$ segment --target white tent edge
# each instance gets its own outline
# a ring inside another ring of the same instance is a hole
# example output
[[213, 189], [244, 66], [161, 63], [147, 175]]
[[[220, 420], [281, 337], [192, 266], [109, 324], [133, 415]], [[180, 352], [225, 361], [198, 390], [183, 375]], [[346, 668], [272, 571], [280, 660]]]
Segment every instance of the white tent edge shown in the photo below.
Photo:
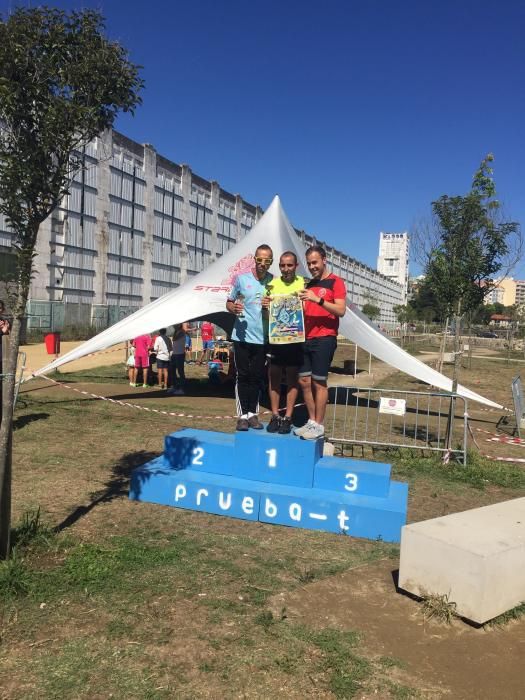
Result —
[[[187, 280], [181, 285], [108, 328], [56, 360], [33, 372], [32, 377], [41, 376], [65, 364], [90, 354], [98, 352], [142, 334], [154, 331], [166, 326], [192, 319], [200, 319], [210, 315], [225, 311], [225, 302], [233, 276], [244, 269], [258, 244], [266, 243], [272, 247], [277, 254], [290, 249], [297, 254], [303, 268], [300, 273], [307, 274], [303, 264], [305, 249], [288, 220], [277, 194], [267, 210], [247, 235], [205, 270]], [[452, 380], [410, 355], [378, 330], [357, 308], [349, 304], [345, 315], [340, 322], [340, 334], [377, 358], [405, 373], [446, 392], [452, 392]], [[501, 410], [501, 405], [459, 384], [457, 393], [464, 398]], [[277, 260], [271, 270], [278, 275]]]

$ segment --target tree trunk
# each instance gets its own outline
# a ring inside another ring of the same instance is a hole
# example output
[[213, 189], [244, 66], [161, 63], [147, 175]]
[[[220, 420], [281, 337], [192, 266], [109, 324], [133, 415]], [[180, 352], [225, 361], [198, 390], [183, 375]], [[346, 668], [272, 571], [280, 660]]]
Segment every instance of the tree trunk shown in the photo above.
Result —
[[460, 314], [461, 308], [461, 302], [458, 302], [457, 312], [455, 316], [455, 325], [454, 348], [454, 366], [452, 382], [452, 392], [457, 394], [457, 389], [460, 365], [461, 360], [460, 349], [461, 340], [460, 331], [461, 320], [462, 318]]
[[443, 372], [443, 368], [444, 354], [446, 350], [446, 344], [447, 332], [449, 321], [448, 315], [446, 318], [444, 330], [440, 344], [438, 362], [438, 370], [441, 374]]
[[0, 503], [3, 507], [0, 516], [0, 560], [9, 558], [11, 522], [10, 494], [11, 488], [12, 424], [13, 423], [16, 371], [22, 325], [27, 303], [32, 265], [32, 258], [19, 257], [17, 293], [13, 321], [10, 334], [9, 350], [3, 364], [4, 368], [2, 399], [2, 412], [0, 426]]

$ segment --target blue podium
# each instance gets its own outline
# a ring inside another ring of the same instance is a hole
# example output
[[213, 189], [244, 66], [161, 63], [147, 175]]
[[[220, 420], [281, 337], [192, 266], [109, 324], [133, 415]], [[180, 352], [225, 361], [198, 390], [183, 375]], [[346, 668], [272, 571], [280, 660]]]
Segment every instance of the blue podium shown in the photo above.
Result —
[[323, 457], [323, 439], [308, 442], [293, 435], [270, 434], [265, 431], [222, 433], [187, 428], [166, 436], [164, 454], [133, 471], [129, 499], [154, 503], [244, 519], [344, 534], [399, 543], [402, 526], [406, 523], [408, 485], [390, 480], [391, 465], [336, 457]]

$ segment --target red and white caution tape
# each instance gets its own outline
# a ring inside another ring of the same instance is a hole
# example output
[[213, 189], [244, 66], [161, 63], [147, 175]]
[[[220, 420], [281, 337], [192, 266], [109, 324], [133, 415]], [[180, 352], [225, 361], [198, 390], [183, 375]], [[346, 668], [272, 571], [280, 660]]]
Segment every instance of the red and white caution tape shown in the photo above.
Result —
[[508, 444], [512, 444], [521, 446], [525, 446], [525, 439], [520, 438], [502, 434], [493, 433], [487, 430], [479, 428], [475, 428], [476, 431], [491, 436], [486, 440], [489, 441], [500, 442]]
[[501, 436], [494, 436], [496, 437], [486, 438], [486, 442], [496, 442], [524, 447], [525, 447], [525, 440], [520, 438], [515, 438], [508, 436], [505, 437]]
[[482, 456], [487, 458], [493, 461], [501, 461], [506, 462], [521, 463], [525, 463], [525, 458], [518, 458], [500, 457], [496, 457], [492, 455], [484, 454]]
[[[73, 391], [84, 396], [120, 405], [129, 408], [133, 408], [144, 411], [178, 418], [203, 419], [216, 419], [220, 420], [227, 419], [232, 419], [237, 420], [239, 416], [227, 415], [204, 415], [188, 414], [180, 412], [174, 412], [157, 409], [135, 404], [128, 402], [100, 395], [95, 394], [55, 380], [45, 375], [41, 375], [41, 378], [46, 380], [53, 384]], [[266, 415], [272, 412], [267, 410], [259, 413], [259, 415]], [[294, 408], [304, 405], [300, 403], [294, 406]], [[279, 412], [287, 410], [284, 407]]]
[[85, 357], [89, 357], [99, 355], [109, 354], [115, 352], [121, 352], [125, 350], [126, 350], [126, 346], [122, 344], [118, 346], [104, 351], [98, 351], [85, 355]]

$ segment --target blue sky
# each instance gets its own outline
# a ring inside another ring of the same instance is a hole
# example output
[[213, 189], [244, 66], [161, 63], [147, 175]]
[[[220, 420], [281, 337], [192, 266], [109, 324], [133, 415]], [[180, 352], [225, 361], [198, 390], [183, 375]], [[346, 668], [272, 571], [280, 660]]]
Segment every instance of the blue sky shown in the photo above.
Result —
[[[305, 0], [258, 1], [220, 0], [167, 1], [109, 0], [52, 3], [48, 5], [67, 8], [95, 7], [106, 16], [108, 35], [128, 47], [132, 61], [143, 65], [144, 101], [134, 117], [120, 116], [115, 127], [137, 141], [152, 143], [161, 154], [179, 163], [188, 163], [199, 176], [218, 180], [223, 187], [264, 208], [278, 192], [291, 222], [375, 268], [380, 230], [402, 232], [430, 213], [430, 202], [443, 194], [464, 194], [470, 187], [472, 175], [485, 154], [493, 151], [496, 189], [510, 219], [525, 222], [525, 97], [525, 3], [514, 0], [397, 0], [328, 0], [322, 3]], [[3, 14], [18, 3], [0, 0]], [[516, 273], [525, 278], [524, 263]]]

